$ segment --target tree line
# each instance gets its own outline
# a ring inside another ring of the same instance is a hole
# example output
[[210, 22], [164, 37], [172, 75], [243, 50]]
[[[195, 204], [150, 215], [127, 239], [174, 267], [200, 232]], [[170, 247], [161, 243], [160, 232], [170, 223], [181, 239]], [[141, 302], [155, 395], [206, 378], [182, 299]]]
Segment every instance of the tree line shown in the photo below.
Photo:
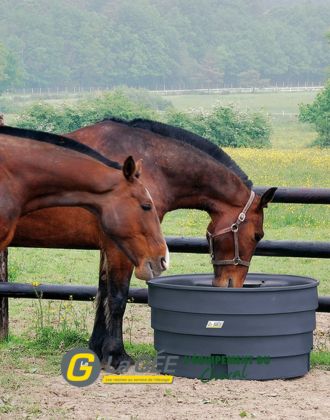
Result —
[[149, 88], [212, 87], [227, 85], [255, 86], [279, 83], [318, 82], [324, 79], [326, 67], [330, 60], [330, 54], [325, 36], [330, 18], [330, 3], [326, 0], [176, 0], [51, 0], [2, 0], [0, 7], [0, 91], [16, 87], [111, 86], [122, 84]]

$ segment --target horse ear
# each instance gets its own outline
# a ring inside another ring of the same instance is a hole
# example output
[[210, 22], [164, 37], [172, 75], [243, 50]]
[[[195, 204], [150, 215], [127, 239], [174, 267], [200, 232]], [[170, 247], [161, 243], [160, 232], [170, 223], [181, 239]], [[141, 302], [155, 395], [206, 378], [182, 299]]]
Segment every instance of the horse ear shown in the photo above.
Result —
[[128, 181], [132, 181], [136, 171], [136, 165], [134, 160], [132, 156], [129, 156], [125, 161], [123, 167], [123, 172], [125, 177]]
[[271, 202], [274, 197], [277, 187], [273, 187], [265, 191], [261, 197], [260, 203], [259, 206], [261, 208], [266, 208], [268, 203]]
[[142, 167], [143, 159], [139, 159], [136, 163], [136, 166], [135, 177], [138, 178], [141, 176], [142, 172]]

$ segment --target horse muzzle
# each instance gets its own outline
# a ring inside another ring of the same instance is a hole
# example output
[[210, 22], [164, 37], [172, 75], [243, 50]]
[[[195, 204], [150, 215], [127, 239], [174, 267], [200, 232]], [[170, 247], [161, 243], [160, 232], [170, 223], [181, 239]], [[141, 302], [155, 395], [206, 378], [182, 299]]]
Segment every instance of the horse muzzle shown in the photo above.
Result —
[[135, 272], [136, 277], [143, 280], [147, 281], [156, 277], [160, 276], [162, 272], [166, 271], [169, 267], [169, 259], [170, 261], [169, 254], [167, 247], [165, 256], [162, 256], [158, 258], [148, 259], [144, 259], [140, 265], [136, 267]]

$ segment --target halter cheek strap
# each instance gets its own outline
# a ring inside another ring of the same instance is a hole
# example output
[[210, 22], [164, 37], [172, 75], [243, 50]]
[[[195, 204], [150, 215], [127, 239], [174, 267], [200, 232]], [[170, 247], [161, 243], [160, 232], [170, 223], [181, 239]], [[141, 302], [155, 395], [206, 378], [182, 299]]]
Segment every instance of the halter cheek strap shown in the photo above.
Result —
[[[240, 225], [246, 220], [246, 214], [249, 209], [250, 208], [255, 197], [254, 191], [251, 192], [249, 199], [242, 211], [239, 215], [236, 221], [229, 227], [225, 228], [221, 230], [217, 233], [213, 235], [207, 231], [207, 235], [212, 264], [217, 266], [226, 265], [240, 265], [248, 267], [251, 263], [249, 261], [245, 261], [240, 258], [239, 252], [239, 248], [238, 233]], [[231, 260], [215, 260], [214, 247], [214, 238], [229, 232], [233, 232], [234, 240], [234, 258]]]

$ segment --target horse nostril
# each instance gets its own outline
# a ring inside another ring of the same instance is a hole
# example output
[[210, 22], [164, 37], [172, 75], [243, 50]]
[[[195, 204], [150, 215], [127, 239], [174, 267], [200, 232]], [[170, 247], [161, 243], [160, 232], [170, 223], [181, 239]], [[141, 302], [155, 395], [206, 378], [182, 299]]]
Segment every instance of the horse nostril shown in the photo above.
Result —
[[165, 270], [167, 269], [167, 263], [165, 258], [163, 257], [161, 257], [161, 261], [160, 259], [162, 269]]

